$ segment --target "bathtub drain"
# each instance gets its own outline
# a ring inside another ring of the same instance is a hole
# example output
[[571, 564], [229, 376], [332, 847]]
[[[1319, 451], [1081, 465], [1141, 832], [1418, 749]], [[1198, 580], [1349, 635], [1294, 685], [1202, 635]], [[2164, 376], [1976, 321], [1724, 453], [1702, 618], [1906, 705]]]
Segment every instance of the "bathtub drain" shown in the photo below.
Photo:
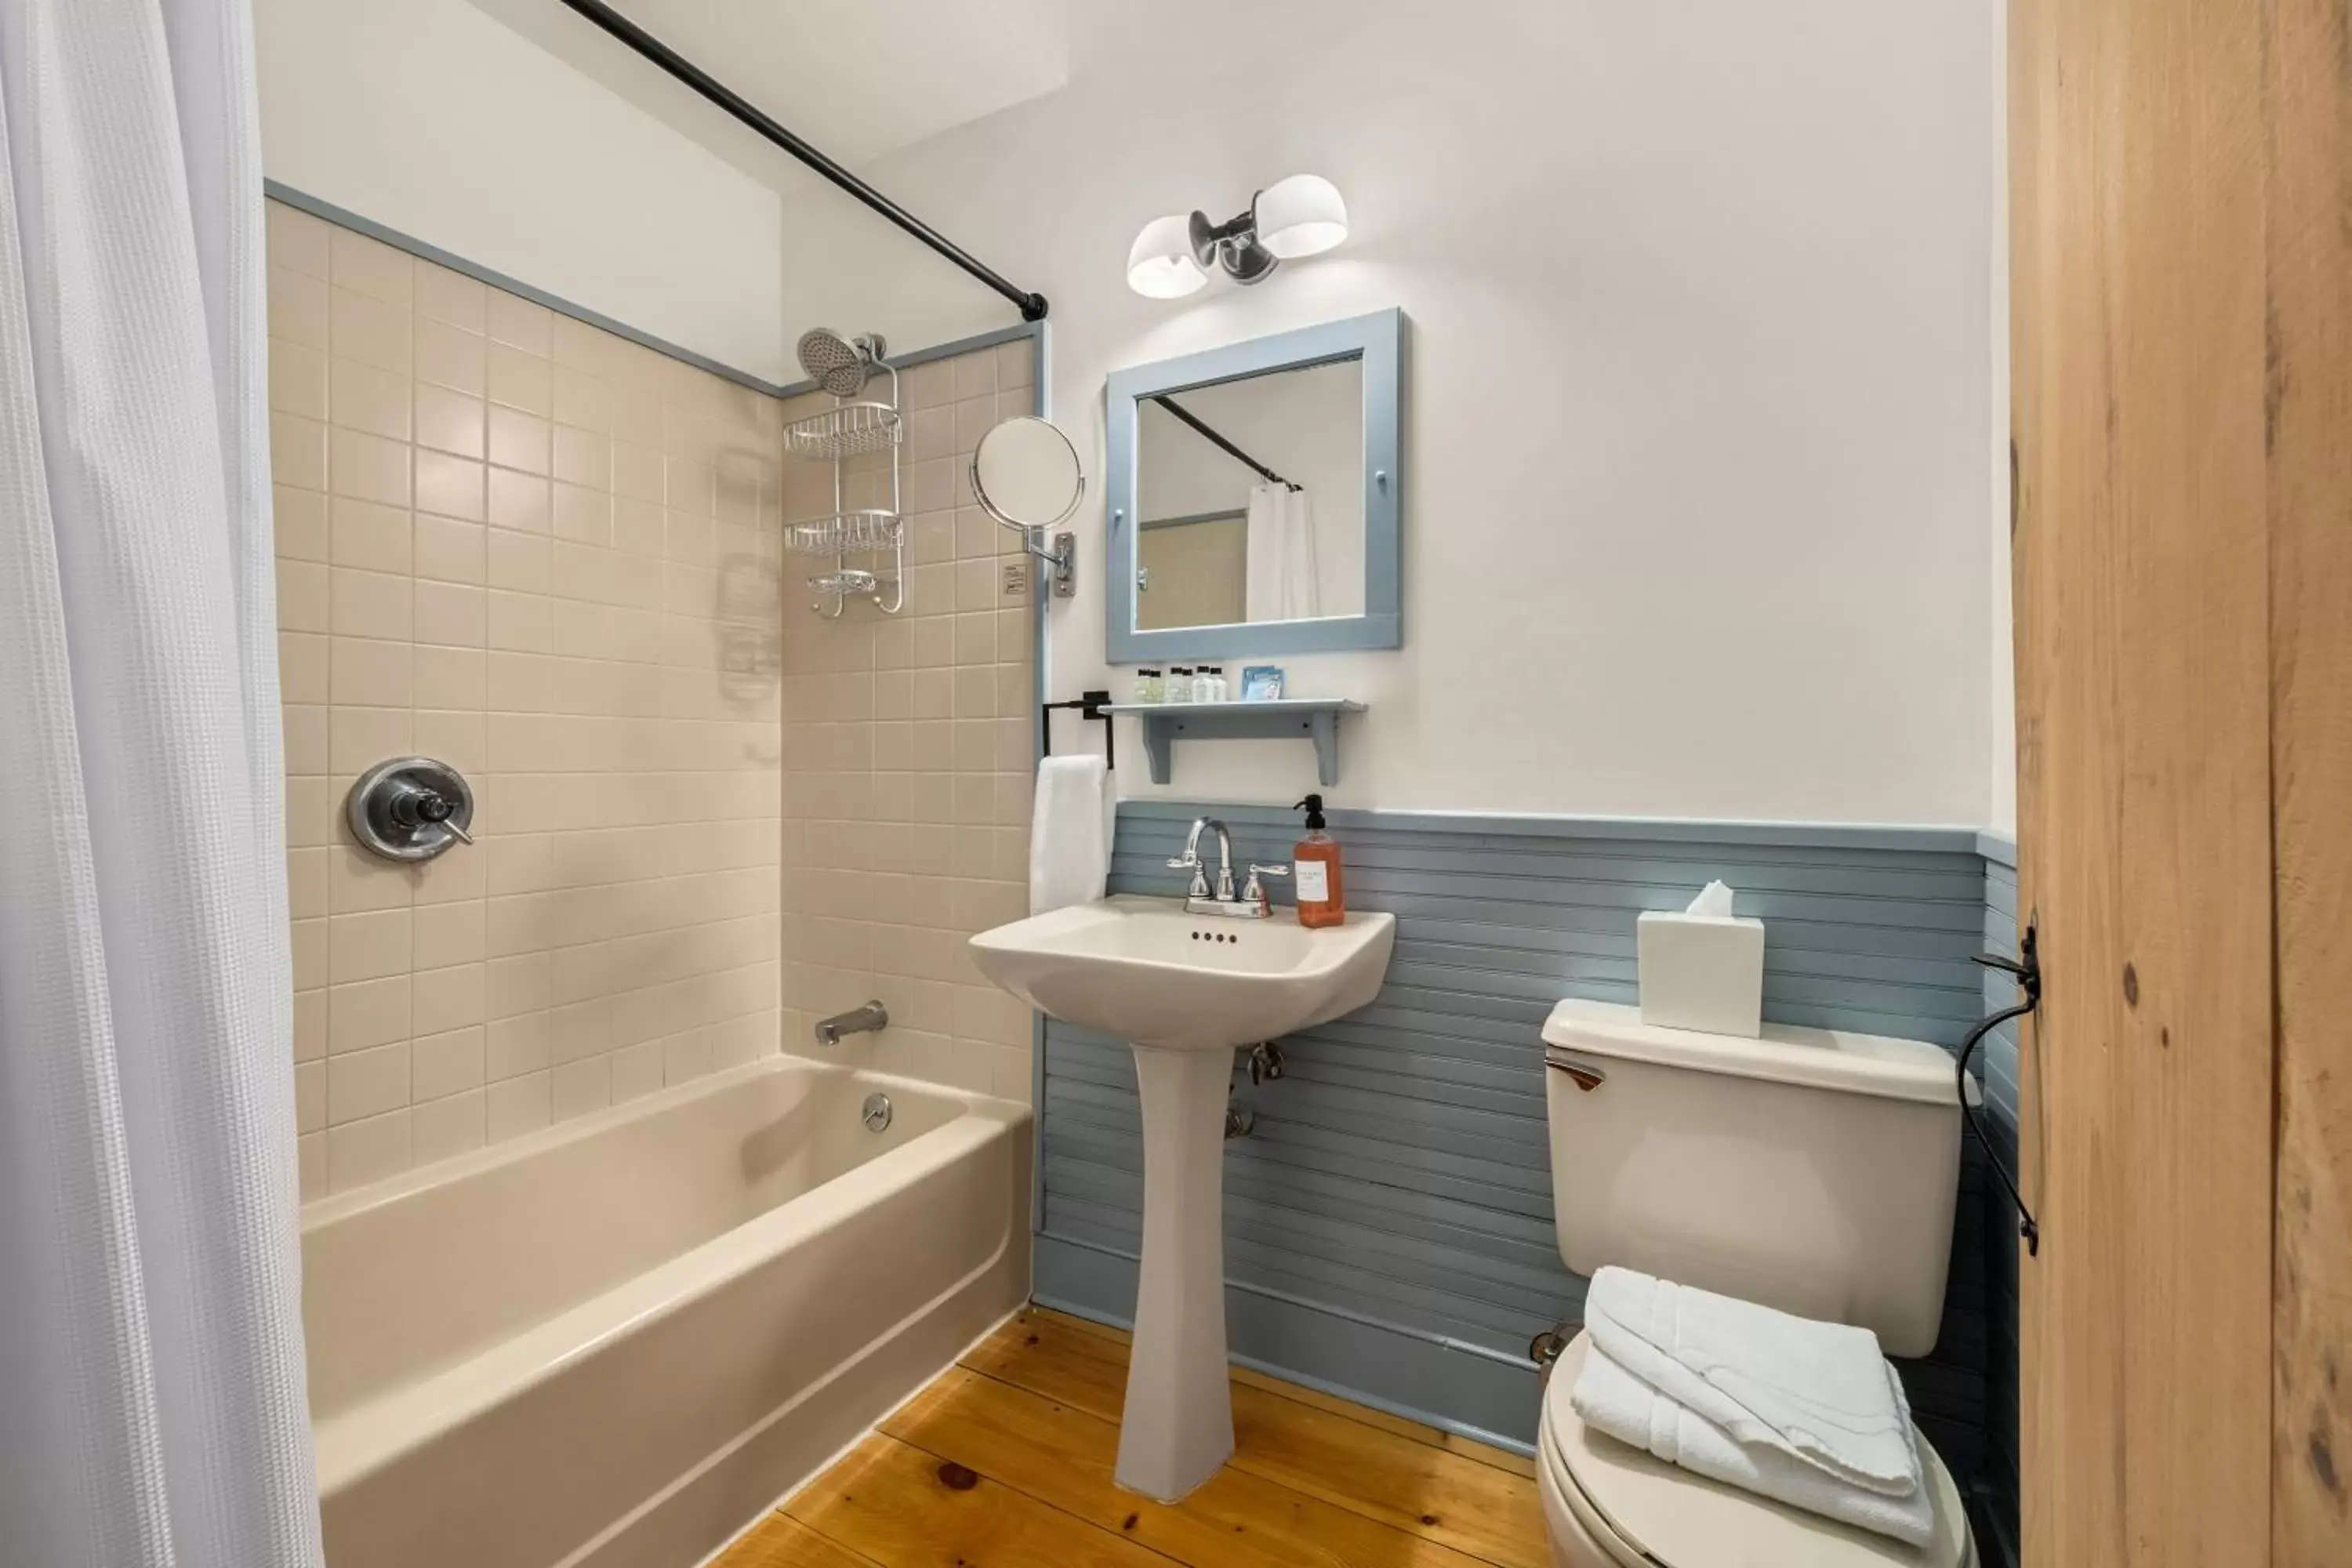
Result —
[[861, 1115], [865, 1125], [871, 1132], [879, 1133], [889, 1128], [894, 1110], [887, 1095], [877, 1092], [867, 1096], [863, 1103]]

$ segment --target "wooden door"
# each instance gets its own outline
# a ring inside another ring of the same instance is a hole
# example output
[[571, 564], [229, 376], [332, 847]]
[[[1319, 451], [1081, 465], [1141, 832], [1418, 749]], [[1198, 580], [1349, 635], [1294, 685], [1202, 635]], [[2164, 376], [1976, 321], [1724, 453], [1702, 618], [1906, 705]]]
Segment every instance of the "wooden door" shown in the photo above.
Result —
[[2346, 0], [2017, 0], [2010, 14], [2011, 195], [2021, 906], [2038, 921], [2045, 1003], [2027, 1038], [2029, 1186], [2043, 1220], [2040, 1257], [2021, 1258], [2023, 1537], [2029, 1568], [2352, 1563], [2352, 405], [2347, 405], [2352, 25]]

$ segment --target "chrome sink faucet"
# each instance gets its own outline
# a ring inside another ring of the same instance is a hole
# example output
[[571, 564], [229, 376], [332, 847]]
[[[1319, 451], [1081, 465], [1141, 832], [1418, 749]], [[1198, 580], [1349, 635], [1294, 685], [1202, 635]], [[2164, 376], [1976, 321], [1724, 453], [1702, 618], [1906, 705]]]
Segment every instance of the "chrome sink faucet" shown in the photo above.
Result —
[[1227, 826], [1222, 820], [1203, 816], [1192, 823], [1182, 855], [1168, 861], [1169, 868], [1192, 871], [1187, 900], [1211, 900], [1213, 892], [1198, 852], [1203, 831], [1214, 830], [1220, 857], [1214, 900], [1228, 902], [1234, 900], [1231, 840]]
[[[1227, 826], [1217, 818], [1201, 817], [1192, 825], [1182, 854], [1167, 861], [1170, 868], [1192, 872], [1185, 901], [1186, 913], [1244, 919], [1270, 919], [1271, 905], [1260, 878], [1288, 876], [1288, 867], [1252, 864], [1247, 885], [1236, 895], [1231, 839]], [[1213, 830], [1216, 837], [1219, 858], [1213, 890], [1198, 851], [1202, 833]]]

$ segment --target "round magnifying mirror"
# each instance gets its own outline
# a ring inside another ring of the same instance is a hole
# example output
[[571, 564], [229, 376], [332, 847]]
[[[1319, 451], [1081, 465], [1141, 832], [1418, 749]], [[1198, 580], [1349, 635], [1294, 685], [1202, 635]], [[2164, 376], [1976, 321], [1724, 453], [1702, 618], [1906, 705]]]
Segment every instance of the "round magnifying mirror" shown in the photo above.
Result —
[[1003, 420], [983, 435], [971, 458], [971, 479], [980, 506], [1001, 523], [1024, 529], [1048, 528], [1063, 521], [1076, 510], [1084, 494], [1085, 483], [1076, 451], [1067, 437], [1055, 425], [1041, 417], [1024, 416]]

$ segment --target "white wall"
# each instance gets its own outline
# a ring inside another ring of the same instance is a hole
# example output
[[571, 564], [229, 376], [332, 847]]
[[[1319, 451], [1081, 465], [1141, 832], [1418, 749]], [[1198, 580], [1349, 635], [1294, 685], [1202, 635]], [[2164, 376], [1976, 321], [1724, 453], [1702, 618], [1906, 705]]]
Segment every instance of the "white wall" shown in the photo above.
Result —
[[462, 0], [255, 0], [265, 166], [270, 178], [667, 341], [769, 381], [793, 381], [779, 292], [782, 197], [774, 187]]
[[1993, 229], [1990, 268], [1991, 297], [1990, 457], [1994, 477], [1990, 533], [1989, 628], [1990, 658], [1988, 826], [2011, 837], [2016, 832], [2017, 768], [2011, 548], [2010, 383], [2006, 40], [2006, 8], [1993, 6], [1991, 77]]
[[[1197, 1], [1180, 11], [1078, 7], [1068, 88], [887, 157], [865, 171], [888, 192], [1024, 285], [1049, 295], [1055, 410], [1100, 471], [1103, 378], [1112, 368], [1396, 304], [1409, 315], [1403, 650], [1287, 659], [1294, 690], [1361, 697], [1372, 711], [1348, 730], [1339, 805], [1402, 807], [1983, 824], [1994, 772], [1991, 552], [1997, 58], [1990, 11], [1978, 0], [1706, 1], [1440, 8], [1406, 0]], [[1221, 282], [1184, 301], [1147, 301], [1124, 288], [1123, 256], [1147, 218], [1202, 205], [1222, 218], [1273, 178], [1305, 169], [1336, 180], [1355, 218], [1349, 244], [1246, 291]], [[787, 292], [801, 318], [883, 329], [906, 346], [1010, 321], [1001, 302], [858, 212], [814, 205], [788, 215]], [[1170, 791], [1124, 769], [1123, 791], [1286, 802], [1312, 782], [1307, 748], [1216, 744], [1181, 749]], [[1100, 509], [1081, 515], [1082, 595], [1053, 605], [1049, 684], [1057, 694], [1103, 683]]]

